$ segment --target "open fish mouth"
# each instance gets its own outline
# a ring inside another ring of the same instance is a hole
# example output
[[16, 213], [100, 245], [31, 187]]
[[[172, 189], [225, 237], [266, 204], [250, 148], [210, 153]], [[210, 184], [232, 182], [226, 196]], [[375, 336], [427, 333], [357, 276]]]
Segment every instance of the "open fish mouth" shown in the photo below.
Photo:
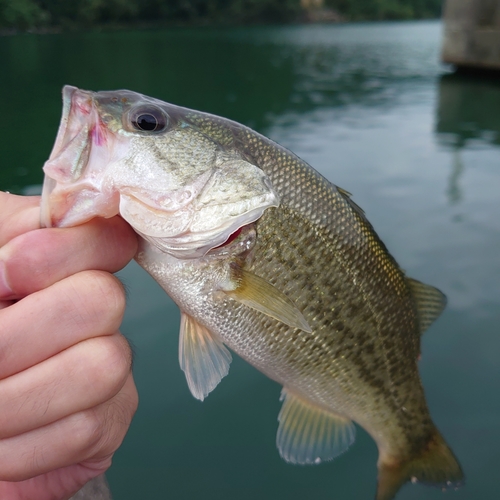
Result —
[[99, 122], [98, 114], [94, 106], [92, 93], [69, 86], [65, 86], [63, 90], [63, 110], [60, 124], [52, 151], [44, 167], [44, 172], [50, 177], [61, 183], [74, 182], [81, 175], [89, 157], [91, 142], [88, 137], [95, 134], [96, 123]]
[[42, 193], [41, 212], [41, 225], [45, 227], [62, 227], [80, 224], [96, 216], [109, 217], [118, 214], [118, 193], [109, 188], [103, 189], [96, 176], [84, 175], [87, 169], [94, 144], [102, 145], [104, 138], [103, 126], [95, 105], [92, 92], [83, 91], [67, 84], [63, 89], [63, 111], [55, 142], [51, 153], [43, 168], [45, 175]]
[[[66, 133], [71, 106], [72, 97], [77, 88], [72, 86], [66, 85], [63, 89], [63, 101], [62, 114], [55, 142], [48, 160], [48, 162], [57, 157], [63, 147], [63, 143]], [[45, 172], [42, 192], [41, 215], [41, 223], [42, 227], [52, 227], [53, 225], [50, 213], [51, 211], [51, 207], [49, 202], [51, 193], [55, 188], [57, 184], [57, 181]]]

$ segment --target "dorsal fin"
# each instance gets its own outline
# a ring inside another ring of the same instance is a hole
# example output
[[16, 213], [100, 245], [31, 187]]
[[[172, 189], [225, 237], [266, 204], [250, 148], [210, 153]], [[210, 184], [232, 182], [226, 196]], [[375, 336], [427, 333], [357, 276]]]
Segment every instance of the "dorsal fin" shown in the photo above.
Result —
[[179, 360], [181, 368], [184, 371], [189, 388], [193, 396], [202, 401], [218, 384], [223, 377], [228, 373], [231, 360], [231, 354], [222, 342], [214, 338], [208, 330], [189, 315], [182, 312], [179, 345]]
[[423, 334], [438, 317], [444, 309], [447, 302], [446, 297], [443, 293], [433, 286], [427, 285], [411, 278], [407, 278], [414, 298], [416, 302], [420, 328], [420, 333]]
[[367, 221], [365, 213], [363, 209], [353, 201], [351, 197], [352, 195], [351, 193], [344, 189], [339, 187], [340, 186], [335, 186], [339, 192], [349, 204], [353, 209], [363, 220]]
[[355, 427], [350, 419], [325, 410], [314, 405], [290, 393], [284, 387], [281, 397], [284, 401], [278, 417], [279, 425], [277, 436], [277, 446], [280, 454], [285, 461], [297, 464], [315, 464], [332, 459], [344, 452], [355, 440]]

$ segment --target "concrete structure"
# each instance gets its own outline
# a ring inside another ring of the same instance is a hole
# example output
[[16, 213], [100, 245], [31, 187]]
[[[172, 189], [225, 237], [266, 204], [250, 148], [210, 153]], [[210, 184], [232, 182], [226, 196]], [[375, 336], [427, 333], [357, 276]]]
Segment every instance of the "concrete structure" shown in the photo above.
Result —
[[444, 38], [442, 54], [443, 62], [454, 64], [458, 67], [485, 69], [495, 69], [500, 70], [500, 0], [446, 0], [443, 14], [444, 28]]

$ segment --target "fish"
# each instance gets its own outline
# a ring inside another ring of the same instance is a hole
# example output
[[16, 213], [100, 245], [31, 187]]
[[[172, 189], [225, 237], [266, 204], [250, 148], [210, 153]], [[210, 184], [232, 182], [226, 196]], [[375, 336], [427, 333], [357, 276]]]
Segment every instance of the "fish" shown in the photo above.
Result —
[[90, 92], [66, 85], [63, 90], [63, 113], [53, 149], [43, 168], [45, 175], [41, 205], [43, 227], [72, 227], [96, 217], [108, 218], [119, 214], [139, 235], [139, 249], [134, 259], [158, 282], [181, 310], [179, 360], [192, 395], [202, 401], [228, 373], [233, 351], [282, 387], [276, 444], [282, 459], [293, 464], [315, 464], [330, 460], [345, 452], [355, 440], [356, 424], [365, 429], [379, 446], [377, 500], [392, 500], [405, 482], [424, 482], [445, 488], [461, 486], [465, 478], [460, 464], [431, 419], [418, 370], [421, 336], [446, 307], [446, 297], [437, 289], [406, 276], [349, 193], [328, 180], [293, 153], [242, 124], [207, 113], [191, 110], [128, 90]]

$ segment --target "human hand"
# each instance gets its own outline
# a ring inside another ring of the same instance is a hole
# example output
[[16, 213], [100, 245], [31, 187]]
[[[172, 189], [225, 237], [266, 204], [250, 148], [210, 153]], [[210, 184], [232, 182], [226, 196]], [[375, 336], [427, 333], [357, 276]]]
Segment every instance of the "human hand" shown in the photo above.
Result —
[[121, 218], [95, 219], [78, 227], [62, 229], [39, 229], [39, 198], [14, 196], [0, 191], [0, 498], [12, 500], [66, 500], [92, 478], [101, 474], [110, 466], [113, 454], [123, 440], [137, 406], [138, 398], [131, 372], [131, 350], [126, 340], [118, 331], [124, 313], [125, 299], [122, 285], [111, 273], [121, 269], [134, 255], [137, 245], [135, 233]]

